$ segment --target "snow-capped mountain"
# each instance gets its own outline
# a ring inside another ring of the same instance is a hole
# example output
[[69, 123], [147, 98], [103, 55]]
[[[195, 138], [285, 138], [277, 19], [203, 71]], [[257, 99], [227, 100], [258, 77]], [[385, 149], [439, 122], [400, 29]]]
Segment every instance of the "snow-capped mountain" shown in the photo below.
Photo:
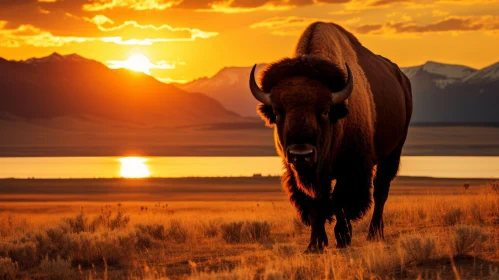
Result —
[[[189, 92], [201, 92], [219, 101], [227, 108], [244, 116], [256, 116], [256, 107], [258, 102], [252, 97], [248, 87], [248, 79], [252, 67], [225, 67], [212, 77], [211, 78], [205, 77], [198, 79], [186, 84], [174, 84], [178, 87]], [[256, 71], [256, 77], [259, 77], [261, 71], [265, 68], [266, 64], [258, 64]]]
[[[422, 65], [400, 68], [411, 81], [414, 101], [413, 123], [423, 123], [427, 124], [440, 123], [499, 123], [499, 110], [495, 110], [490, 106], [498, 106], [499, 102], [499, 62], [480, 70], [462, 65], [447, 64], [432, 61], [428, 61]], [[257, 102], [252, 96], [248, 87], [248, 78], [252, 67], [228, 67], [223, 69], [211, 78], [205, 77], [183, 85], [177, 85], [188, 92], [203, 92], [223, 103], [226, 108], [245, 116], [257, 116], [256, 111]], [[262, 71], [266, 64], [259, 64], [258, 70]]]
[[468, 76], [476, 72], [478, 70], [465, 66], [461, 65], [445, 64], [431, 61], [425, 62], [425, 64], [418, 66], [404, 68], [400, 68], [406, 75], [409, 79], [412, 79], [423, 72], [429, 74], [429, 78], [440, 88], [444, 88], [450, 84], [459, 81]]
[[410, 79], [412, 84], [414, 108], [413, 112], [412, 123], [423, 123], [427, 124], [436, 123], [477, 124], [484, 124], [499, 123], [499, 112], [496, 108], [499, 103], [499, 63], [493, 65], [480, 70], [460, 65], [450, 65], [432, 62], [428, 62], [423, 65], [402, 69]]
[[489, 82], [494, 81], [499, 81], [499, 62], [496, 63], [491, 65], [485, 68], [475, 72], [470, 75], [469, 75], [462, 80], [462, 82], [469, 83]]

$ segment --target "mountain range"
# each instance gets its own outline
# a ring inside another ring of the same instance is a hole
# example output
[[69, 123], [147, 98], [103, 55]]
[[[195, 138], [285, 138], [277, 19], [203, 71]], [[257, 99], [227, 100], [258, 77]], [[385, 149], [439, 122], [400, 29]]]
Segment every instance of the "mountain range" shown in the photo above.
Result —
[[6, 118], [35, 119], [49, 119], [65, 117], [82, 118], [98, 118], [117, 122], [166, 126], [173, 126], [220, 122], [228, 122], [241, 118], [236, 114], [227, 110], [217, 101], [201, 93], [188, 93], [174, 86], [163, 83], [146, 74], [138, 73], [122, 69], [110, 69], [99, 62], [81, 57], [75, 54], [65, 56], [55, 53], [47, 57], [30, 59], [23, 61], [8, 61], [0, 58], [0, 117]]
[[[191, 92], [202, 92], [219, 101], [227, 108], [244, 116], [256, 116], [256, 108], [258, 103], [249, 91], [248, 82], [249, 74], [252, 67], [225, 67], [218, 72], [217, 74], [210, 78], [206, 77], [200, 78], [186, 84], [173, 84], [176, 86], [184, 90]], [[256, 75], [260, 75], [261, 72], [268, 64], [257, 64]]]
[[[466, 66], [440, 63], [429, 61], [422, 65], [411, 67], [401, 68], [411, 81], [413, 93], [414, 105], [412, 124], [418, 125], [461, 124], [499, 124], [499, 112], [496, 108], [499, 103], [499, 62], [488, 67], [479, 70]], [[205, 77], [186, 84], [177, 84], [182, 90], [197, 92], [202, 92], [219, 101], [228, 109], [244, 116], [256, 116], [256, 109], [257, 101], [252, 97], [247, 84], [251, 67], [226, 67], [210, 78]], [[264, 68], [266, 64], [259, 64], [257, 74]]]
[[11, 61], [0, 58], [0, 136], [0, 156], [65, 156], [180, 155], [257, 155], [273, 153], [274, 148], [262, 139], [271, 139], [271, 130], [267, 130], [256, 118], [246, 118], [226, 109], [220, 102], [202, 93], [190, 93], [168, 84], [163, 83], [148, 75], [123, 69], [111, 69], [99, 62], [76, 55], [62, 55], [55, 53], [50, 56], [19, 61]]
[[[256, 113], [256, 102], [249, 91], [247, 84], [251, 67], [226, 67], [213, 77], [199, 79], [184, 85], [165, 84], [148, 75], [123, 69], [110, 69], [102, 63], [75, 55], [62, 55], [55, 53], [50, 56], [19, 61], [0, 60], [0, 156], [111, 156], [134, 155], [165, 156], [252, 156], [275, 155], [272, 139], [272, 129], [266, 128]], [[401, 69], [410, 77], [413, 86], [415, 106], [413, 124], [422, 124], [426, 126], [411, 128], [404, 154], [413, 155], [499, 155], [497, 140], [499, 129], [485, 128], [439, 127], [451, 124], [486, 125], [499, 123], [498, 111], [499, 63], [480, 70], [464, 66], [428, 62], [423, 65]], [[258, 64], [258, 73], [264, 68], [266, 64]]]

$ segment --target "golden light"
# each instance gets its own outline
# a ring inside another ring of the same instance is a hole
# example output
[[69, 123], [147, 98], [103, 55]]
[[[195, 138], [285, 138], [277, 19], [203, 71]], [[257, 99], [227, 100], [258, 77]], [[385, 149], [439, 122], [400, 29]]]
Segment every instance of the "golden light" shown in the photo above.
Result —
[[150, 177], [151, 174], [148, 167], [146, 163], [147, 159], [139, 157], [126, 157], [118, 159], [121, 162], [120, 175], [125, 178], [143, 178]]
[[147, 73], [145, 74], [150, 74], [150, 69], [154, 67], [154, 66], [146, 56], [142, 54], [135, 54], [131, 56], [125, 61], [123, 61], [123, 63], [122, 67], [133, 71]]

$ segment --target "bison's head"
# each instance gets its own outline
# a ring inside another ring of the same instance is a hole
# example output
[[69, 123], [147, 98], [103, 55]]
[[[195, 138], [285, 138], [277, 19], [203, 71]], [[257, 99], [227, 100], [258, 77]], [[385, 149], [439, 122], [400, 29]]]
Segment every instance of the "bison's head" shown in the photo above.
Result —
[[250, 88], [255, 98], [262, 103], [259, 107], [259, 112], [268, 124], [275, 125], [278, 139], [277, 144], [286, 162], [295, 170], [302, 181], [312, 181], [316, 177], [318, 168], [330, 152], [331, 140], [334, 136], [334, 123], [347, 114], [345, 102], [353, 90], [353, 76], [348, 65], [336, 65], [329, 61], [313, 56], [300, 56], [302, 57], [284, 59], [268, 67], [262, 77], [262, 90], [257, 84], [254, 76], [255, 66], [252, 71], [250, 78]]

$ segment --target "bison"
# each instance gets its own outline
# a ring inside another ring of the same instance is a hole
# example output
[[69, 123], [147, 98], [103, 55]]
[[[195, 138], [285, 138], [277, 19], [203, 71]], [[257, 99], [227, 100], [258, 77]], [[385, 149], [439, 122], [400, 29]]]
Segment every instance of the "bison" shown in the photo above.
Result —
[[[332, 23], [316, 22], [307, 27], [297, 43], [294, 55], [269, 65], [261, 74], [261, 89], [255, 79], [255, 64], [250, 75], [249, 84], [252, 94], [260, 103], [257, 110], [269, 126], [273, 127], [276, 150], [283, 160], [284, 170], [282, 185], [303, 222], [312, 228], [307, 252], [321, 251], [329, 244], [325, 228], [326, 221], [332, 222], [334, 215], [336, 219], [334, 231], [338, 249], [350, 245], [352, 236], [351, 221], [360, 219], [370, 208], [374, 196], [374, 210], [367, 239], [383, 239], [383, 209], [387, 199], [391, 182], [397, 174], [402, 150], [405, 142], [412, 113], [412, 97], [410, 80], [401, 72], [398, 66], [382, 56], [375, 54], [361, 44], [356, 37], [337, 24]], [[372, 185], [375, 190], [371, 196]]]

